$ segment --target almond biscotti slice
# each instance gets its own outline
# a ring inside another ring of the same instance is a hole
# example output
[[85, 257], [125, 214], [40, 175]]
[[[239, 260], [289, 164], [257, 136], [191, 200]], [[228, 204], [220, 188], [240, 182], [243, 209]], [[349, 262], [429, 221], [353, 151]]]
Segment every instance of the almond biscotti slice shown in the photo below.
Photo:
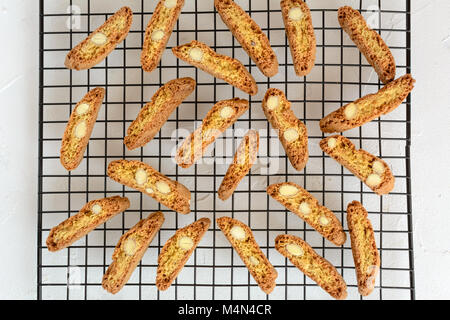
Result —
[[156, 281], [156, 285], [159, 290], [167, 290], [178, 275], [193, 252], [208, 229], [211, 221], [207, 218], [202, 218], [187, 226], [179, 230], [167, 241], [162, 249], [158, 258], [158, 264]]
[[361, 295], [366, 296], [370, 294], [374, 288], [377, 275], [380, 265], [380, 259], [375, 240], [374, 231], [367, 212], [360, 202], [354, 201], [347, 205], [347, 222], [349, 230], [352, 250], [358, 282], [358, 288]]
[[121, 237], [114, 250], [112, 258], [113, 261], [108, 268], [103, 277], [102, 283], [102, 287], [110, 293], [115, 294], [120, 291], [127, 282], [144, 255], [150, 244], [161, 227], [165, 219], [162, 212], [156, 212], [141, 220], [132, 228]]
[[130, 30], [133, 18], [133, 13], [129, 7], [123, 7], [112, 16], [101, 26], [79, 44], [72, 49], [68, 54], [65, 61], [65, 66], [70, 69], [81, 70], [88, 69], [98, 64], [110, 53], [115, 49], [118, 44], [124, 40]]
[[272, 77], [278, 73], [278, 61], [276, 56], [270, 45], [269, 39], [267, 37], [262, 31], [258, 24], [238, 5], [232, 0], [215, 0], [214, 3], [217, 10], [223, 21], [227, 26], [246, 52], [256, 64], [263, 74], [268, 77]]
[[414, 87], [415, 81], [410, 74], [407, 74], [389, 83], [376, 93], [367, 95], [349, 104], [343, 106], [320, 120], [320, 129], [325, 133], [342, 132], [360, 126], [394, 110], [405, 100]]
[[266, 190], [269, 195], [306, 222], [324, 237], [333, 243], [339, 246], [343, 245], [346, 240], [346, 235], [343, 229], [342, 225], [333, 212], [324, 206], [320, 205], [317, 199], [304, 189], [296, 184], [291, 182], [282, 183], [269, 185]]
[[160, 0], [157, 5], [150, 21], [146, 29], [141, 58], [142, 69], [147, 72], [153, 71], [157, 66], [166, 47], [168, 41], [172, 33], [175, 24], [183, 7], [185, 0]]
[[386, 84], [395, 79], [396, 67], [394, 58], [389, 48], [378, 33], [369, 27], [360, 12], [348, 6], [345, 6], [338, 9], [338, 19], [341, 26], [345, 32], [349, 35], [351, 39], [366, 58], [369, 63], [373, 66], [381, 81]]
[[228, 199], [234, 192], [240, 182], [248, 173], [256, 160], [259, 147], [259, 132], [250, 129], [244, 137], [235, 154], [233, 162], [228, 169], [225, 176], [222, 181], [218, 191], [219, 198], [224, 201]]
[[110, 178], [124, 185], [137, 190], [153, 198], [170, 209], [182, 214], [186, 214], [190, 212], [190, 202], [191, 196], [190, 192], [185, 186], [178, 182], [170, 179], [154, 169], [151, 166], [139, 161], [119, 160], [111, 162], [108, 166], [107, 173]]
[[299, 269], [307, 276], [317, 283], [317, 284], [335, 299], [342, 300], [347, 297], [347, 287], [345, 281], [333, 265], [327, 260], [316, 253], [305, 241], [298, 237], [290, 235], [278, 235], [275, 240], [275, 247], [283, 256], [287, 258]]
[[387, 163], [364, 150], [356, 150], [355, 146], [347, 137], [336, 135], [321, 140], [320, 145], [321, 149], [331, 157], [345, 167], [369, 187], [373, 191], [379, 195], [388, 194], [394, 187], [395, 179]]
[[181, 145], [178, 149], [175, 157], [177, 164], [183, 168], [187, 168], [194, 164], [198, 159], [202, 157], [207, 147], [212, 143], [246, 111], [249, 109], [249, 102], [246, 100], [235, 98], [233, 99], [221, 101], [214, 105], [203, 120], [202, 125], [183, 141]]
[[172, 80], [167, 83], [159, 89], [157, 91], [153, 96], [151, 101], [142, 108], [137, 118], [131, 124], [127, 131], [127, 135], [124, 139], [124, 143], [130, 151], [143, 146], [153, 139], [174, 110], [194, 91], [196, 83], [192, 78], [181, 78]]
[[310, 10], [306, 3], [300, 0], [282, 0], [280, 4], [286, 31], [288, 38], [295, 71], [298, 76], [304, 76], [309, 74], [315, 63], [316, 49], [316, 41]]
[[90, 232], [94, 229], [119, 213], [125, 211], [130, 205], [128, 198], [124, 197], [115, 196], [111, 197], [90, 201], [75, 215], [62, 222], [57, 226], [51, 229], [46, 242], [49, 251], [57, 251], [67, 247]]
[[276, 286], [276, 280], [278, 273], [264, 254], [255, 240], [251, 229], [246, 225], [240, 221], [229, 217], [221, 217], [216, 220], [219, 227], [222, 231], [247, 267], [250, 273], [260, 287], [266, 294], [270, 294]]
[[180, 59], [218, 78], [223, 80], [245, 92], [251, 95], [255, 95], [258, 90], [256, 82], [252, 75], [247, 70], [241, 62], [236, 59], [217, 53], [205, 44], [198, 41], [194, 40], [189, 43], [172, 48], [174, 55]]
[[62, 139], [62, 143], [60, 153], [60, 163], [68, 170], [75, 170], [81, 162], [92, 132], [94, 126], [96, 122], [98, 114], [106, 91], [102, 88], [95, 88], [87, 93], [83, 98], [76, 106], [72, 113], [68, 122]]
[[299, 171], [303, 170], [306, 165], [309, 156], [308, 151], [308, 140], [307, 129], [304, 123], [297, 118], [296, 117], [291, 109], [291, 104], [280, 89], [269, 88], [262, 102], [262, 107], [265, 114], [274, 129], [278, 130], [278, 135], [280, 140], [293, 167]]

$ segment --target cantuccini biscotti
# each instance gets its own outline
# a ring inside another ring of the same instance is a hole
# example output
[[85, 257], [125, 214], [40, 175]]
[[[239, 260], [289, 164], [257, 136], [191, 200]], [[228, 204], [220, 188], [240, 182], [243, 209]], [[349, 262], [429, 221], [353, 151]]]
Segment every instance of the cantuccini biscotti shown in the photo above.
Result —
[[310, 10], [307, 4], [300, 0], [282, 0], [280, 4], [281, 6], [281, 10], [289, 43], [295, 71], [298, 76], [304, 76], [309, 74], [315, 63], [316, 49], [316, 41]]
[[262, 73], [267, 77], [271, 77], [278, 73], [278, 61], [276, 56], [270, 45], [269, 40], [255, 21], [238, 5], [232, 0], [215, 0], [214, 3], [217, 10], [223, 21], [227, 26], [246, 52], [256, 64]]
[[247, 267], [250, 273], [260, 287], [266, 294], [270, 294], [276, 286], [276, 280], [278, 273], [264, 254], [255, 240], [251, 229], [246, 225], [240, 221], [229, 217], [221, 217], [216, 220], [219, 227], [222, 231]]
[[123, 7], [112, 16], [101, 26], [92, 33], [84, 40], [72, 49], [68, 54], [65, 61], [65, 66], [70, 69], [81, 70], [91, 68], [99, 63], [116, 48], [116, 46], [124, 40], [130, 30], [133, 18], [133, 13], [129, 7]]
[[162, 212], [157, 212], [150, 215], [145, 219], [140, 220], [137, 224], [122, 236], [117, 244], [113, 253], [112, 260], [113, 260], [103, 277], [102, 283], [102, 287], [110, 293], [115, 294], [121, 290], [126, 284], [148, 248], [149, 245], [152, 241], [165, 220]]
[[366, 296], [370, 294], [373, 290], [380, 265], [380, 258], [375, 240], [374, 231], [367, 212], [360, 202], [354, 201], [347, 205], [347, 222], [349, 230], [352, 250], [355, 266], [358, 283], [358, 288], [361, 295]]
[[208, 229], [211, 221], [207, 218], [202, 218], [179, 230], [167, 241], [162, 249], [158, 258], [158, 264], [156, 280], [156, 285], [159, 290], [167, 290], [178, 275], [193, 252]]
[[219, 198], [224, 201], [228, 199], [234, 192], [240, 182], [248, 173], [256, 160], [259, 147], [259, 135], [257, 131], [253, 130], [249, 130], [243, 139], [236, 152], [232, 163], [228, 169], [222, 181], [218, 191]]
[[413, 89], [415, 81], [410, 74], [407, 74], [389, 83], [376, 93], [367, 95], [349, 104], [343, 106], [320, 120], [320, 127], [322, 131], [327, 133], [342, 132], [360, 126], [394, 110], [402, 103]]
[[333, 265], [328, 261], [316, 253], [305, 241], [298, 237], [290, 235], [279, 235], [275, 240], [275, 247], [281, 254], [287, 258], [299, 269], [307, 276], [317, 283], [317, 284], [335, 299], [342, 300], [347, 297], [347, 287], [345, 281]]
[[98, 226], [102, 224], [119, 213], [125, 211], [130, 205], [128, 198], [124, 197], [115, 196], [111, 197], [90, 201], [75, 215], [62, 222], [57, 226], [51, 229], [46, 241], [47, 246], [49, 251], [57, 251], [67, 247], [93, 230]]
[[218, 78], [223, 80], [245, 92], [251, 95], [255, 95], [258, 90], [255, 80], [242, 63], [236, 59], [217, 53], [205, 44], [198, 41], [194, 40], [189, 43], [172, 48], [174, 55], [180, 59]]
[[62, 143], [60, 153], [60, 163], [68, 170], [75, 170], [81, 162], [92, 132], [94, 126], [96, 122], [98, 114], [106, 91], [102, 88], [95, 88], [86, 94], [81, 101], [79, 101], [72, 113], [68, 122], [62, 139]]
[[166, 47], [168, 41], [172, 33], [175, 24], [183, 7], [185, 0], [160, 0], [157, 5], [154, 11], [151, 19], [146, 29], [141, 58], [141, 62], [143, 70], [149, 72], [153, 71], [157, 66]]
[[273, 198], [279, 202], [289, 210], [301, 218], [317, 231], [324, 237], [333, 243], [339, 246], [343, 245], [346, 240], [346, 235], [340, 222], [331, 210], [319, 204], [318, 200], [303, 188], [291, 182], [282, 183], [269, 185], [266, 192]]
[[372, 190], [377, 194], [381, 195], [389, 193], [394, 188], [395, 179], [388, 165], [382, 160], [362, 149], [356, 150], [355, 146], [348, 138], [338, 135], [325, 138], [320, 143], [321, 149], [331, 157], [345, 167], [368, 186]]
[[139, 161], [119, 160], [111, 162], [108, 166], [107, 173], [110, 178], [124, 185], [137, 190], [151, 197], [172, 210], [182, 214], [186, 214], [190, 212], [190, 202], [191, 196], [190, 192], [185, 186], [178, 182], [170, 179], [154, 169], [149, 165]]
[[208, 146], [239, 118], [249, 107], [249, 101], [242, 99], [235, 98], [233, 99], [221, 101], [214, 105], [203, 120], [202, 125], [183, 141], [181, 145], [178, 149], [175, 158], [178, 165], [184, 168], [188, 168], [202, 156]]
[[395, 79], [396, 67], [394, 58], [389, 48], [378, 33], [369, 27], [360, 12], [348, 6], [345, 6], [338, 9], [338, 19], [341, 26], [345, 32], [349, 35], [351, 39], [356, 45], [367, 60], [374, 68], [380, 79], [385, 84]]
[[192, 78], [181, 78], [172, 80], [167, 83], [159, 89], [157, 91], [153, 96], [151, 101], [142, 108], [137, 118], [131, 124], [127, 131], [127, 135], [124, 139], [124, 143], [130, 151], [143, 146], [147, 143], [152, 140], [155, 135], [159, 132], [162, 126], [167, 120], [173, 111], [194, 91], [196, 83]]
[[307, 129], [304, 123], [297, 118], [292, 111], [290, 102], [286, 98], [284, 94], [281, 90], [273, 88], [269, 88], [262, 102], [262, 107], [265, 114], [274, 129], [278, 130], [278, 135], [280, 140], [293, 167], [299, 171], [303, 170], [308, 160], [308, 140]]

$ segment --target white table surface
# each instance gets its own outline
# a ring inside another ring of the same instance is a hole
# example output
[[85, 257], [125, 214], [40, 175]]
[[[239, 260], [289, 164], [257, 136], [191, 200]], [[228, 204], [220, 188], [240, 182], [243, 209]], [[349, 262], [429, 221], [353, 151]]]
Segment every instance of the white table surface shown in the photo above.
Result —
[[[37, 186], [38, 154], [38, 48], [38, 28], [39, 22], [38, 1], [28, 0], [0, 0], [0, 27], [2, 31], [3, 46], [0, 52], [2, 67], [0, 78], [0, 98], [3, 114], [0, 120], [0, 166], [1, 174], [0, 189], [0, 261], [0, 299], [36, 299]], [[450, 299], [450, 278], [447, 273], [450, 266], [450, 220], [449, 216], [450, 186], [450, 145], [448, 141], [450, 134], [450, 2], [446, 0], [412, 0], [412, 71], [417, 83], [412, 95], [412, 178], [416, 297], [420, 299]]]

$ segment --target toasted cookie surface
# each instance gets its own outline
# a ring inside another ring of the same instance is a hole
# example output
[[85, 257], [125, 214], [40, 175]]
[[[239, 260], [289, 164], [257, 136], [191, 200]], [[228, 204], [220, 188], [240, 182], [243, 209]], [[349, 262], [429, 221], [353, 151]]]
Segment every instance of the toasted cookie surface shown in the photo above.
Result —
[[102, 88], [95, 88], [87, 93], [79, 103], [75, 107], [67, 124], [62, 140], [60, 155], [60, 163], [68, 170], [73, 170], [77, 168], [82, 161], [85, 150], [87, 146], [101, 106], [106, 91]]
[[192, 78], [179, 78], [170, 81], [163, 86], [153, 95], [152, 100], [141, 109], [137, 118], [131, 124], [127, 131], [127, 135], [124, 139], [124, 142], [128, 149], [131, 150], [141, 147], [153, 139], [174, 110], [182, 103], [182, 101], [194, 91], [196, 83]]
[[331, 210], [319, 204], [318, 200], [315, 198], [304, 189], [296, 184], [291, 182], [286, 182], [284, 183], [274, 184], [267, 186], [267, 193], [272, 197], [279, 202], [289, 210], [301, 218], [319, 232], [320, 234], [333, 243], [340, 246], [344, 244], [346, 240], [346, 235], [340, 222]]
[[178, 275], [193, 252], [208, 229], [211, 221], [207, 218], [202, 218], [181, 229], [177, 230], [175, 234], [164, 245], [158, 258], [158, 264], [156, 280], [156, 285], [159, 290], [167, 290]]
[[261, 250], [255, 239], [251, 230], [249, 227], [240, 221], [229, 217], [221, 217], [216, 220], [219, 227], [237, 252], [247, 267], [250, 273], [263, 291], [267, 294], [272, 292], [276, 285], [276, 280], [278, 273]]
[[130, 30], [133, 18], [133, 13], [129, 7], [123, 7], [112, 16], [101, 26], [79, 44], [72, 49], [68, 54], [65, 61], [65, 66], [70, 69], [81, 70], [90, 68], [101, 62], [107, 55], [113, 51], [118, 44], [124, 40]]
[[360, 126], [382, 115], [390, 112], [397, 108], [407, 97], [412, 90], [414, 86], [415, 81], [410, 74], [407, 74], [389, 83], [376, 93], [367, 95], [349, 104], [343, 106], [320, 120], [320, 129], [325, 133], [342, 132]]
[[164, 221], [164, 216], [162, 212], [157, 212], [148, 216], [147, 218], [140, 221], [132, 228], [122, 236], [117, 244], [112, 258], [113, 260], [103, 277], [102, 283], [102, 287], [110, 293], [115, 294], [121, 290], [128, 281], [136, 267], [144, 255], [149, 245], [159, 230]]
[[276, 56], [270, 45], [269, 40], [258, 25], [241, 7], [231, 0], [215, 0], [214, 3], [217, 10], [222, 19], [239, 42], [243, 48], [256, 64], [263, 74], [268, 77], [271, 77], [278, 73], [278, 61]]
[[268, 89], [262, 102], [262, 107], [265, 114], [274, 129], [278, 130], [278, 135], [280, 140], [293, 167], [299, 171], [303, 170], [306, 165], [309, 156], [308, 149], [308, 138], [307, 129], [304, 123], [296, 117], [291, 108], [291, 103], [287, 100], [283, 91], [273, 88]]
[[280, 235], [275, 240], [275, 247], [281, 254], [287, 258], [299, 269], [307, 276], [317, 283], [318, 285], [334, 298], [340, 300], [347, 298], [347, 287], [345, 281], [333, 265], [328, 261], [319, 255], [303, 240], [298, 237], [290, 235]]
[[190, 202], [191, 196], [190, 192], [185, 186], [178, 182], [170, 179], [154, 169], [151, 166], [139, 161], [119, 160], [111, 162], [108, 166], [107, 173], [110, 178], [122, 184], [137, 190], [151, 197], [172, 210], [182, 214], [186, 214], [190, 212]]
[[255, 95], [258, 90], [255, 79], [253, 77], [247, 70], [241, 62], [236, 59], [217, 53], [205, 44], [194, 39], [192, 42], [172, 48], [172, 50], [175, 56], [216, 77], [223, 80], [245, 92], [251, 95]]
[[49, 251], [57, 251], [67, 247], [93, 230], [98, 226], [102, 224], [119, 213], [125, 211], [130, 205], [128, 198], [124, 197], [115, 196], [111, 197], [90, 201], [75, 215], [62, 222], [57, 226], [51, 229], [46, 242]]
[[249, 102], [243, 99], [235, 98], [228, 100], [224, 100], [217, 103], [212, 108], [207, 114], [203, 120], [201, 126], [183, 141], [177, 151], [175, 159], [178, 165], [184, 168], [188, 168], [189, 167], [202, 157], [207, 147], [212, 143], [244, 113], [249, 107]]
[[185, 0], [160, 0], [157, 5], [154, 11], [151, 19], [146, 29], [144, 42], [141, 57], [141, 62], [143, 70], [149, 72], [153, 71], [155, 69], [159, 62], [169, 39], [171, 35], [175, 24], [183, 7]]
[[243, 139], [236, 152], [232, 163], [228, 169], [222, 181], [218, 191], [218, 195], [221, 200], [226, 200], [231, 196], [241, 180], [247, 175], [256, 160], [259, 147], [259, 135], [257, 131], [253, 130], [249, 130]]
[[332, 158], [344, 166], [363, 182], [378, 195], [387, 194], [394, 188], [395, 179], [389, 167], [386, 162], [362, 149], [356, 150], [355, 146], [348, 138], [338, 135], [325, 138], [320, 143], [320, 148]]
[[366, 296], [370, 294], [374, 288], [376, 279], [380, 266], [380, 257], [375, 240], [374, 231], [366, 210], [359, 201], [353, 201], [347, 205], [347, 221], [349, 229], [352, 250], [355, 266], [358, 282], [358, 288], [361, 295]]
[[368, 61], [374, 68], [382, 82], [386, 84], [395, 79], [396, 67], [394, 58], [389, 48], [379, 34], [368, 26], [361, 14], [356, 10], [348, 6], [345, 6], [338, 9], [338, 19], [340, 24], [343, 29], [350, 37], [364, 55]]
[[315, 63], [316, 49], [316, 41], [310, 10], [307, 4], [300, 0], [282, 0], [280, 4], [286, 31], [288, 38], [295, 71], [298, 76], [304, 76], [309, 74]]

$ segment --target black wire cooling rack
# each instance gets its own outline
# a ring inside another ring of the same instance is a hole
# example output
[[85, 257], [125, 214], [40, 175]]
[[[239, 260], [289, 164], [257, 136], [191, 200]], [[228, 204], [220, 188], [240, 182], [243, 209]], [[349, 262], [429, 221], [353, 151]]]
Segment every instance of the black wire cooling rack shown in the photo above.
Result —
[[[322, 153], [317, 143], [324, 137], [317, 122], [332, 110], [365, 94], [376, 91], [382, 86], [372, 68], [338, 25], [337, 10], [341, 5], [350, 5], [359, 10], [386, 41], [392, 50], [397, 62], [397, 77], [410, 72], [410, 1], [365, 1], [361, 0], [309, 1], [317, 40], [316, 66], [307, 77], [297, 77], [294, 73], [278, 0], [236, 0], [257, 22], [269, 37], [280, 62], [279, 74], [269, 79], [263, 76], [232, 36], [214, 9], [213, 0], [187, 0], [158, 68], [151, 73], [142, 72], [139, 60], [144, 31], [157, 1], [40, 0], [40, 32], [39, 175], [37, 293], [40, 299], [328, 299], [327, 295], [274, 249], [274, 238], [279, 234], [289, 233], [302, 237], [340, 271], [348, 285], [349, 299], [360, 299], [349, 241], [339, 248], [325, 240], [302, 221], [270, 198], [265, 192], [267, 186], [275, 182], [290, 181], [299, 183], [335, 212], [347, 231], [345, 212], [348, 201], [357, 200], [365, 204], [374, 227], [381, 258], [381, 269], [374, 292], [366, 299], [414, 299], [414, 279], [410, 171], [410, 98], [392, 113], [345, 134], [359, 146], [386, 160], [391, 166], [396, 177], [395, 190], [382, 198], [374, 194], [349, 172]], [[223, 215], [233, 216], [248, 224], [253, 229], [256, 239], [278, 272], [277, 287], [268, 297], [260, 290], [237, 255], [214, 223], [170, 289], [160, 293], [154, 285], [158, 254], [165, 241], [179, 228], [201, 217], [209, 217], [212, 221]], [[188, 187], [192, 193], [192, 212], [185, 216], [166, 210], [152, 199], [107, 179], [106, 169], [109, 162], [121, 158], [141, 160]], [[198, 83], [196, 90], [173, 114], [157, 136], [144, 148], [130, 152], [123, 146], [123, 138], [130, 123], [156, 90], [167, 81], [182, 76], [192, 76]], [[215, 102], [237, 96], [249, 99], [252, 107], [215, 144], [201, 161], [189, 169], [180, 169], [171, 159], [174, 148], [197, 125]], [[111, 261], [113, 249], [121, 235], [147, 214], [157, 210], [165, 212], [166, 221], [127, 285], [114, 297], [101, 288], [102, 276]], [[310, 159], [304, 171], [297, 172], [291, 167], [261, 108], [262, 97], [269, 86], [282, 89], [292, 103], [294, 112], [308, 126]], [[203, 41], [219, 52], [240, 59], [257, 79], [259, 94], [251, 97], [175, 58], [169, 49], [193, 39]], [[102, 63], [87, 71], [71, 71], [64, 67], [64, 58], [69, 50], [124, 5], [130, 6], [134, 13], [133, 26], [126, 40]], [[128, 196], [131, 202], [130, 209], [112, 219], [69, 248], [56, 253], [47, 251], [45, 240], [51, 228], [75, 213], [88, 201], [111, 195]], [[87, 91], [97, 86], [104, 87], [107, 93], [83, 161], [79, 168], [69, 173], [59, 163], [60, 140], [72, 109]], [[243, 134], [250, 128], [261, 131], [261, 144], [258, 162], [229, 201], [223, 202], [217, 198], [216, 192]]]

